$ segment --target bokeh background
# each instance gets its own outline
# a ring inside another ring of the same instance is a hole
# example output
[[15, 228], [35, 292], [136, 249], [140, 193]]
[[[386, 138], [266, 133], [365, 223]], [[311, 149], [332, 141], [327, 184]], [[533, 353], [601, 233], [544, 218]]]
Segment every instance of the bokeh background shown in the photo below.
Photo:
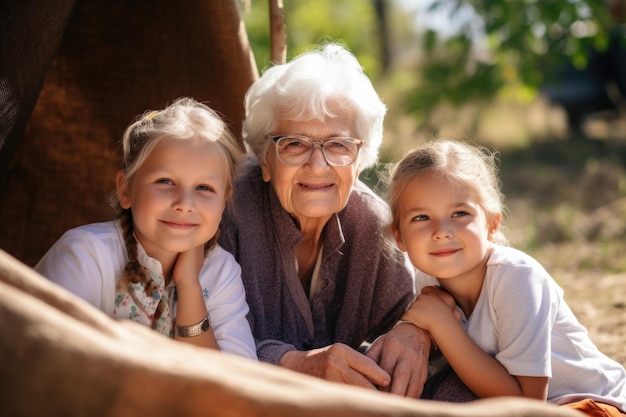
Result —
[[[411, 147], [438, 136], [472, 141], [499, 152], [502, 186], [508, 200], [507, 233], [511, 244], [539, 259], [566, 291], [566, 300], [602, 351], [626, 365], [626, 173], [626, 0], [507, 0], [297, 0], [283, 0], [289, 58], [326, 40], [341, 41], [357, 56], [389, 109], [379, 166], [363, 173], [362, 178], [383, 195], [385, 191], [376, 174], [398, 159]], [[242, 13], [260, 73], [270, 65], [268, 10], [265, 1], [242, 1]]]

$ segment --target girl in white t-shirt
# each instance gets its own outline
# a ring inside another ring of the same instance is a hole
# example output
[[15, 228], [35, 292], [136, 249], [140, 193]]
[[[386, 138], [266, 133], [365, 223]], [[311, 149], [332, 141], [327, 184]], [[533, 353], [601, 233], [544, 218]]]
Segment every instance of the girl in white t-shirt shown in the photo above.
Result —
[[248, 312], [239, 266], [230, 254], [217, 245], [219, 226], [226, 203], [232, 192], [232, 183], [242, 151], [220, 117], [207, 106], [190, 98], [180, 98], [163, 110], [147, 112], [130, 124], [123, 136], [123, 168], [117, 173], [115, 203], [120, 217], [110, 222], [88, 224], [68, 231], [50, 248], [34, 269], [116, 319], [129, 319], [151, 327], [164, 335], [198, 346], [217, 349], [256, 359], [256, 348], [246, 316]]
[[478, 397], [521, 396], [543, 400], [581, 410], [591, 415], [622, 415], [626, 409], [626, 373], [623, 366], [604, 355], [598, 350], [563, 299], [563, 291], [539, 263], [528, 255], [507, 246], [500, 227], [504, 205], [498, 177], [495, 155], [483, 148], [456, 141], [433, 140], [409, 152], [392, 171], [389, 191], [393, 233], [400, 248], [405, 251], [420, 274], [436, 278], [440, 287], [426, 287], [405, 314], [404, 319], [429, 332], [446, 360], [460, 378]]

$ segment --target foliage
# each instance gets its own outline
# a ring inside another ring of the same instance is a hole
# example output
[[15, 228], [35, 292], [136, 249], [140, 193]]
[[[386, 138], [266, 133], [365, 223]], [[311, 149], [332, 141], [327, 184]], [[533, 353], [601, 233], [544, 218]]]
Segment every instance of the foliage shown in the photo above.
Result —
[[[332, 41], [341, 42], [356, 55], [370, 77], [375, 77], [380, 71], [380, 61], [378, 57], [379, 48], [375, 12], [372, 1], [354, 0], [344, 0], [340, 1], [328, 0], [285, 0], [283, 5], [287, 36], [287, 59], [326, 41]], [[251, 2], [249, 10], [243, 10], [243, 17], [260, 73], [270, 65], [269, 18], [267, 2], [257, 1]]]
[[431, 30], [425, 33], [422, 43], [426, 56], [420, 69], [422, 81], [417, 92], [409, 97], [409, 111], [423, 114], [442, 103], [457, 105], [473, 100], [488, 100], [506, 87], [513, 85], [537, 88], [567, 63], [579, 68], [585, 67], [591, 48], [601, 52], [608, 47], [610, 33], [615, 26], [606, 0], [433, 0], [428, 12], [445, 12], [458, 31], [447, 38]]

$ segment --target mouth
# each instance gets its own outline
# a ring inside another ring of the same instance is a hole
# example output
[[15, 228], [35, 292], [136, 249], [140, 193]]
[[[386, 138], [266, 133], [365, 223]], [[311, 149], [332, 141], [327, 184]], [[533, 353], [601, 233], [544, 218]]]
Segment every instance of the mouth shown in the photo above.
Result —
[[462, 250], [460, 249], [455, 249], [452, 248], [448, 249], [442, 249], [431, 252], [430, 251], [430, 255], [438, 257], [444, 257], [453, 255]]
[[167, 226], [178, 229], [188, 229], [197, 226], [197, 224], [193, 223], [178, 221], [164, 221], [160, 221]]
[[321, 190], [325, 190], [333, 187], [335, 185], [331, 183], [325, 184], [314, 184], [302, 183], [298, 183], [299, 186], [307, 190], [313, 190], [311, 191]]

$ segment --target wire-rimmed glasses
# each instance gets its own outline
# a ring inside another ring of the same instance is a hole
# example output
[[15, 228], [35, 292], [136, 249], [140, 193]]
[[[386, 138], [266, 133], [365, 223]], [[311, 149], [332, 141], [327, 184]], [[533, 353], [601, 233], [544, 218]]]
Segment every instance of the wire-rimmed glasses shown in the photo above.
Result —
[[334, 137], [330, 139], [322, 141], [314, 141], [305, 136], [297, 135], [270, 135], [271, 140], [275, 143], [276, 153], [277, 157], [283, 164], [291, 166], [296, 166], [304, 164], [311, 158], [316, 147], [319, 147], [326, 162], [332, 166], [347, 166], [353, 163], [356, 159], [363, 142], [362, 140], [348, 137]]

